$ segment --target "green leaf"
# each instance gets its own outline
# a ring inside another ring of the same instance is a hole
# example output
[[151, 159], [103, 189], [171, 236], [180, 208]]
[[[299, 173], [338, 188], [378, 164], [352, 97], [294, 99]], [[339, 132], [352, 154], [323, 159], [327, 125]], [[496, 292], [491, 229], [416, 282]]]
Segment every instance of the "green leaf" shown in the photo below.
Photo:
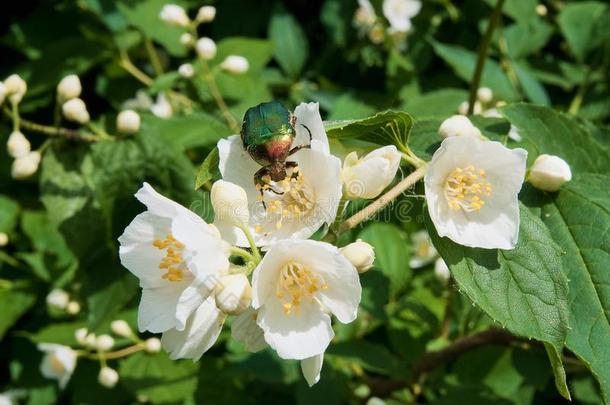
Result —
[[273, 42], [275, 53], [275, 58], [284, 71], [292, 78], [298, 77], [308, 57], [309, 49], [307, 38], [298, 21], [282, 7], [278, 7], [271, 18], [268, 36]]
[[249, 72], [258, 72], [264, 68], [268, 63], [273, 55], [273, 47], [270, 41], [262, 39], [239, 37], [231, 37], [220, 40], [217, 45], [217, 53], [213, 63], [221, 63], [228, 55], [239, 55], [244, 57], [248, 60], [249, 66]]
[[468, 92], [460, 89], [444, 89], [429, 92], [412, 99], [406, 99], [402, 106], [402, 108], [414, 117], [418, 118], [436, 116], [448, 116], [457, 113], [459, 105], [463, 102], [468, 100]]
[[543, 223], [526, 208], [522, 206], [520, 210], [520, 219], [519, 242], [513, 250], [479, 249], [461, 246], [446, 238], [440, 238], [428, 217], [428, 228], [434, 244], [449, 267], [459, 289], [494, 320], [515, 334], [549, 343], [557, 353], [561, 353], [568, 329], [568, 290], [567, 279], [561, 268], [561, 252]]
[[407, 143], [412, 125], [412, 120], [409, 114], [404, 112], [386, 111], [364, 119], [340, 121], [326, 121], [324, 124], [328, 137], [337, 139], [356, 138], [383, 145], [392, 144], [396, 146], [400, 150], [404, 152], [408, 151]]
[[525, 200], [528, 205], [538, 213], [551, 232], [555, 241], [565, 253], [562, 257], [563, 270], [570, 281], [569, 310], [569, 318], [570, 328], [567, 335], [566, 346], [586, 363], [599, 382], [606, 402], [610, 402], [610, 345], [610, 278], [607, 265], [610, 260], [610, 242], [608, 231], [610, 224], [610, 199], [607, 192], [610, 177], [605, 175], [583, 174], [576, 175], [572, 181], [564, 185], [558, 193], [544, 193], [530, 188]]
[[568, 3], [562, 9], [558, 17], [558, 23], [561, 31], [568, 43], [570, 49], [578, 61], [584, 61], [585, 57], [590, 50], [597, 46], [602, 38], [596, 31], [596, 25], [603, 21], [604, 13], [608, 13], [608, 5], [600, 2], [588, 1], [589, 2]]
[[555, 385], [560, 394], [566, 399], [571, 400], [571, 396], [567, 384], [566, 377], [566, 373], [562, 363], [562, 352], [558, 352], [553, 346], [548, 343], [543, 343], [550, 361], [551, 365], [555, 378]]
[[225, 123], [210, 114], [203, 112], [197, 112], [184, 116], [175, 116], [167, 119], [163, 119], [150, 114], [143, 115], [143, 121], [141, 131], [147, 132], [149, 136], [157, 136], [163, 139], [181, 149], [189, 149], [214, 144], [220, 139], [231, 134], [232, 132]]
[[25, 314], [29, 311], [36, 301], [36, 294], [31, 290], [27, 284], [14, 283], [8, 288], [0, 287], [0, 308], [2, 308], [2, 316], [0, 316], [0, 342], [7, 331]]
[[519, 63], [514, 63], [515, 72], [523, 90], [528, 99], [535, 103], [543, 105], [550, 105], [550, 100], [545, 88], [544, 87], [527, 67]]
[[528, 164], [532, 164], [539, 154], [550, 154], [559, 156], [568, 162], [573, 172], [588, 172], [607, 173], [610, 159], [610, 150], [595, 139], [589, 130], [569, 116], [546, 107], [518, 103], [501, 108], [501, 112], [518, 130], [523, 139], [518, 145], [528, 150]]
[[504, 29], [502, 33], [506, 42], [507, 51], [511, 59], [516, 60], [520, 59], [538, 51], [546, 45], [553, 33], [553, 26], [540, 18], [536, 18], [524, 23], [513, 24]]
[[0, 195], [0, 232], [7, 233], [12, 232], [16, 225], [18, 221], [18, 217], [20, 209], [19, 204], [10, 198], [4, 195]]
[[[452, 67], [456, 74], [467, 83], [470, 83], [474, 74], [477, 56], [475, 53], [458, 46], [444, 44], [437, 42], [433, 42], [432, 44], [436, 54]], [[519, 99], [520, 98], [518, 93], [498, 63], [494, 59], [487, 58], [481, 78], [481, 86], [489, 87], [493, 90], [495, 97], [506, 101]]]
[[219, 165], [219, 152], [216, 146], [207, 156], [201, 165], [197, 173], [195, 188], [196, 191], [219, 174], [218, 163]]
[[395, 225], [383, 223], [374, 223], [369, 225], [359, 234], [359, 238], [371, 244], [375, 249], [376, 259], [375, 257], [374, 268], [379, 269], [390, 281], [390, 290], [394, 295], [407, 286], [408, 282], [412, 275], [412, 272], [409, 266], [409, 256], [408, 241], [407, 237], [403, 231]]
[[327, 354], [339, 356], [344, 360], [353, 361], [369, 371], [386, 375], [391, 375], [400, 371], [402, 367], [400, 362], [396, 356], [389, 351], [386, 347], [376, 344], [364, 341], [352, 341], [348, 342], [340, 342], [329, 346]]

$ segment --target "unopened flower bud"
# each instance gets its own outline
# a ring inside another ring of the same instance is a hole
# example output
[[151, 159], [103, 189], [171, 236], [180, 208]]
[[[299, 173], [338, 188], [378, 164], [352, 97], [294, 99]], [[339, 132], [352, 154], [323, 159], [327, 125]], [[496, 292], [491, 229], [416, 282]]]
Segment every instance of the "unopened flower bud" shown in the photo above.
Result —
[[185, 64], [180, 65], [178, 69], [178, 73], [184, 78], [188, 79], [193, 77], [195, 72], [194, 69], [193, 65], [189, 63], [185, 63]]
[[9, 238], [7, 234], [3, 232], [0, 232], [0, 247], [3, 247], [7, 245], [9, 241]]
[[57, 87], [57, 91], [58, 99], [62, 102], [75, 98], [79, 97], [82, 91], [81, 81], [77, 75], [72, 74], [65, 77], [60, 81]]
[[97, 337], [95, 346], [99, 351], [106, 352], [112, 349], [114, 345], [115, 341], [114, 340], [110, 335], [104, 334]]
[[477, 89], [477, 98], [481, 103], [486, 104], [492, 102], [493, 98], [493, 92], [490, 88], [486, 87], [482, 87]]
[[128, 323], [124, 320], [116, 320], [111, 323], [110, 327], [112, 332], [118, 336], [129, 338], [133, 336], [133, 332], [131, 328]]
[[146, 352], [151, 353], [156, 353], [160, 352], [162, 346], [161, 343], [160, 339], [152, 337], [154, 338], [152, 338], [147, 339], [144, 343]]
[[116, 125], [119, 132], [126, 134], [133, 134], [138, 132], [140, 128], [141, 119], [138, 113], [132, 110], [125, 110], [120, 112], [117, 116]]
[[247, 72], [249, 68], [249, 62], [245, 57], [237, 55], [228, 55], [225, 59], [220, 65], [222, 69], [229, 73], [236, 74], [242, 74]]
[[90, 116], [86, 108], [86, 106], [83, 100], [79, 98], [74, 98], [65, 102], [62, 106], [62, 111], [65, 118], [71, 121], [76, 122], [80, 124], [86, 124], [90, 121]]
[[25, 81], [17, 74], [13, 74], [8, 77], [4, 82], [6, 94], [11, 102], [11, 103], [16, 104], [20, 103], [27, 90], [27, 85]]
[[80, 345], [85, 346], [87, 345], [87, 341], [88, 331], [86, 328], [80, 328], [76, 330], [74, 335], [76, 340]]
[[11, 176], [15, 179], [20, 180], [29, 177], [35, 173], [38, 169], [40, 164], [41, 158], [41, 154], [37, 151], [33, 151], [22, 157], [18, 158], [13, 161], [11, 172]]
[[69, 296], [67, 292], [61, 289], [54, 289], [46, 296], [46, 303], [51, 307], [59, 309], [65, 309], [69, 302]]
[[185, 10], [181, 6], [173, 4], [167, 4], [163, 6], [163, 7], [159, 15], [160, 19], [169, 25], [175, 26], [186, 27], [190, 24], [190, 20]]
[[377, 197], [392, 181], [395, 177], [400, 164], [401, 157], [396, 147], [392, 145], [388, 145], [377, 149], [371, 152], [359, 159], [355, 151], [346, 156], [341, 173], [341, 176], [345, 186], [345, 193], [347, 197], [352, 199], [359, 198], [371, 199]]
[[213, 6], [203, 6], [199, 8], [196, 18], [197, 21], [201, 23], [205, 23], [213, 21], [215, 17], [216, 13], [216, 8]]
[[84, 346], [85, 346], [92, 349], [96, 349], [97, 347], [97, 336], [93, 333], [89, 333], [84, 340]]
[[76, 301], [72, 301], [70, 302], [69, 302], [66, 308], [66, 312], [71, 315], [75, 315], [79, 313], [81, 309], [81, 305], [77, 302]]
[[565, 183], [571, 180], [572, 176], [570, 167], [566, 161], [556, 156], [543, 154], [538, 156], [530, 170], [528, 180], [533, 186], [541, 190], [552, 192], [556, 191]]
[[205, 60], [210, 60], [214, 58], [216, 54], [217, 48], [215, 43], [212, 39], [205, 37], [201, 37], [203, 38], [198, 39], [195, 46], [195, 49], [199, 57]]
[[[459, 114], [463, 115], [467, 115], [468, 113], [469, 104], [468, 101], [464, 101], [459, 105], [458, 110]], [[477, 100], [474, 105], [473, 114], [481, 114], [483, 109], [481, 103]]]
[[535, 9], [537, 14], [540, 16], [546, 16], [548, 12], [548, 11], [547, 7], [543, 4], [538, 4]]
[[225, 276], [221, 278], [217, 287], [216, 298], [216, 303], [219, 309], [225, 313], [235, 315], [244, 311], [251, 304], [252, 291], [251, 286], [247, 278], [244, 274], [240, 273]]
[[6, 87], [3, 82], [0, 82], [0, 105], [2, 105], [5, 99], [6, 95]]
[[9, 136], [7, 143], [7, 150], [9, 155], [14, 158], [20, 158], [26, 156], [31, 150], [31, 145], [27, 138], [25, 137], [23, 133], [17, 130], [12, 132]]
[[112, 388], [116, 385], [119, 380], [119, 375], [117, 371], [109, 367], [102, 367], [99, 372], [98, 379], [99, 384], [107, 388]]
[[246, 192], [243, 188], [233, 183], [222, 180], [218, 180], [213, 184], [210, 195], [212, 204], [217, 220], [225, 221], [237, 226], [247, 225], [249, 221], [248, 201]]
[[375, 258], [375, 254], [373, 246], [359, 239], [358, 240], [340, 249], [342, 254], [356, 269], [359, 273], [363, 273], [369, 270], [373, 265]]
[[434, 267], [434, 273], [437, 279], [443, 283], [444, 284], [446, 284], [449, 280], [451, 275], [448, 267], [446, 263], [442, 258], [438, 258], [435, 262]]
[[481, 137], [481, 133], [479, 129], [473, 125], [471, 121], [466, 117], [462, 115], [455, 115], [442, 122], [438, 130], [439, 135], [444, 138], [455, 136], [462, 136]]
[[192, 34], [188, 33], [183, 33], [180, 37], [180, 43], [185, 46], [189, 47], [193, 45], [194, 43], [194, 38]]

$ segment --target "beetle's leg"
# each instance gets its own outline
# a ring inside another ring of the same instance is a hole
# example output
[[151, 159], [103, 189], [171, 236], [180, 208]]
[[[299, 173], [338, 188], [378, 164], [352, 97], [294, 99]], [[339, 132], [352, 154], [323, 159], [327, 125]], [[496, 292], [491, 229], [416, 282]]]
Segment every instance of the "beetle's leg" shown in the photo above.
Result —
[[296, 146], [289, 151], [288, 156], [290, 156], [302, 149], [311, 148], [312, 134], [309, 128], [306, 126], [302, 124], [301, 124], [308, 132], [309, 133], [310, 143], [308, 144]]
[[[298, 169], [298, 163], [296, 162], [290, 161], [286, 161], [285, 164], [286, 168], [289, 169]], [[297, 179], [299, 175], [299, 171], [297, 170], [293, 170], [290, 176], [291, 179]]]
[[267, 175], [269, 170], [267, 166], [260, 168], [256, 173], [255, 173], [253, 178], [255, 186], [255, 188], [259, 191], [260, 195], [260, 199], [265, 210], [267, 208], [263, 198], [264, 196], [264, 187], [266, 184], [263, 180], [262, 178], [266, 175]]

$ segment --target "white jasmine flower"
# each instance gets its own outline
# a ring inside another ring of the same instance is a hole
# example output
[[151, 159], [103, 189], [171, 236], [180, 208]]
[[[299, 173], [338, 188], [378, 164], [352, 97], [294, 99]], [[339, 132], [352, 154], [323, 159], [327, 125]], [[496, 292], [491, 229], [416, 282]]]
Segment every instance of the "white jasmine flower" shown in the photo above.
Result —
[[58, 289], [54, 289], [47, 295], [46, 300], [47, 305], [58, 309], [62, 309], [62, 310], [66, 308], [69, 302], [69, 296], [67, 292], [61, 289], [57, 288]]
[[318, 382], [319, 382], [321, 370], [323, 365], [324, 353], [320, 354], [300, 361], [302, 373], [310, 388]]
[[70, 301], [72, 302], [69, 302], [66, 308], [66, 313], [70, 314], [71, 315], [75, 315], [79, 313], [81, 309], [81, 307], [79, 303], [75, 301]]
[[7, 151], [10, 156], [17, 159], [25, 156], [29, 154], [31, 150], [31, 145], [27, 138], [25, 137], [23, 133], [18, 130], [11, 132], [7, 141]]
[[112, 322], [110, 326], [112, 331], [115, 335], [127, 338], [130, 338], [134, 336], [134, 334], [129, 324], [124, 320], [116, 320]]
[[519, 224], [519, 208], [517, 195], [523, 183], [527, 153], [524, 149], [509, 149], [498, 142], [486, 141], [472, 137], [451, 137], [445, 139], [433, 156], [424, 179], [427, 204], [429, 213], [439, 235], [448, 237], [456, 243], [470, 247], [512, 249], [517, 243]]
[[221, 68], [227, 72], [233, 74], [242, 74], [247, 72], [249, 68], [249, 62], [245, 57], [237, 55], [228, 55], [220, 65]]
[[19, 104], [23, 98], [27, 90], [27, 84], [20, 76], [16, 74], [11, 74], [4, 82], [4, 86], [6, 94], [12, 104]]
[[431, 241], [428, 232], [425, 230], [421, 230], [411, 234], [412, 250], [412, 255], [409, 264], [413, 269], [422, 267], [432, 262], [438, 257], [438, 253]]
[[235, 318], [231, 326], [231, 335], [233, 339], [243, 342], [247, 351], [253, 353], [263, 350], [267, 345], [264, 338], [264, 333], [257, 323], [257, 319], [258, 313], [253, 308], [249, 307]]
[[216, 54], [217, 50], [216, 43], [212, 39], [205, 37], [201, 37], [203, 38], [198, 39], [195, 46], [195, 49], [199, 57], [205, 60], [210, 60], [214, 58]]
[[556, 191], [565, 183], [572, 179], [572, 175], [570, 167], [566, 161], [557, 156], [552, 155], [542, 154], [536, 158], [529, 172], [528, 181], [535, 187], [542, 190], [552, 192]]
[[156, 102], [150, 107], [150, 111], [156, 116], [160, 118], [170, 118], [173, 114], [173, 109], [166, 96], [162, 91], [157, 95]]
[[[328, 141], [318, 109], [318, 103], [303, 103], [293, 111], [296, 118], [296, 137], [292, 146], [309, 144], [309, 135], [305, 127], [309, 128], [313, 137], [311, 149], [302, 149], [287, 159], [297, 163], [298, 170], [287, 168], [288, 173], [286, 180], [278, 182], [268, 182], [278, 194], [268, 189], [263, 189], [262, 202], [260, 198], [260, 189], [256, 188], [253, 179], [255, 174], [261, 167], [245, 152], [240, 135], [234, 135], [218, 142], [220, 160], [219, 167], [223, 179], [241, 186], [246, 192], [249, 203], [250, 217], [249, 225], [257, 245], [262, 246], [284, 239], [307, 239], [325, 223], [332, 223], [336, 215], [342, 188], [340, 177], [341, 161], [330, 154]], [[223, 238], [234, 245], [250, 246], [242, 231], [221, 221], [215, 223], [223, 234]]]
[[373, 266], [375, 258], [375, 254], [373, 246], [359, 239], [355, 242], [351, 243], [339, 250], [356, 269], [359, 273], [363, 273], [369, 270]]
[[117, 371], [109, 367], [105, 366], [100, 369], [98, 376], [98, 382], [103, 386], [107, 388], [112, 388], [116, 385], [119, 380], [119, 375]]
[[174, 4], [167, 4], [163, 6], [159, 15], [160, 19], [169, 25], [175, 26], [186, 27], [190, 24], [190, 20], [185, 10], [181, 6]]
[[139, 331], [163, 332], [173, 329], [181, 331], [188, 327], [187, 319], [198, 307], [203, 306], [220, 278], [228, 272], [229, 264], [228, 258], [229, 253], [225, 243], [220, 238], [217, 230], [191, 211], [177, 203], [159, 194], [146, 182], [136, 194], [136, 198], [146, 205], [148, 210], [135, 218], [119, 239], [121, 263], [130, 271], [140, 279], [140, 285], [143, 289], [138, 318]]
[[82, 90], [82, 86], [79, 78], [76, 74], [72, 74], [63, 78], [59, 83], [57, 87], [57, 93], [58, 99], [62, 102], [69, 100], [73, 98], [78, 98], [81, 94]]
[[41, 343], [37, 345], [40, 351], [45, 352], [40, 368], [41, 374], [46, 378], [57, 380], [61, 389], [65, 388], [75, 369], [77, 361], [77, 353], [69, 347], [57, 344], [49, 343]]
[[37, 151], [33, 151], [22, 157], [16, 159], [13, 162], [11, 170], [11, 176], [15, 179], [20, 180], [29, 177], [35, 173], [38, 169], [41, 159], [41, 154]]
[[4, 247], [4, 246], [8, 245], [9, 241], [9, 237], [6, 233], [2, 232], [0, 232], [0, 247]]
[[118, 131], [125, 134], [133, 134], [138, 132], [140, 128], [141, 119], [138, 113], [132, 110], [123, 110], [117, 115], [116, 124]]
[[252, 295], [252, 289], [247, 278], [243, 273], [227, 275], [221, 278], [216, 290], [216, 304], [220, 310], [227, 314], [237, 315], [250, 306]]
[[434, 273], [436, 277], [441, 283], [446, 284], [449, 280], [451, 276], [450, 271], [445, 261], [441, 258], [437, 258], [434, 265]]
[[354, 22], [356, 26], [364, 27], [364, 28], [372, 26], [376, 20], [376, 14], [374, 9], [372, 5], [369, 0], [358, 0], [358, 7], [355, 13], [354, 18]]
[[210, 194], [211, 201], [215, 214], [216, 221], [223, 221], [238, 226], [247, 226], [249, 221], [248, 197], [245, 190], [240, 186], [224, 180], [218, 180], [212, 186]]
[[195, 40], [192, 34], [188, 33], [182, 33], [180, 37], [180, 43], [185, 46], [189, 47], [193, 45]]
[[477, 98], [481, 103], [486, 104], [491, 103], [493, 100], [493, 92], [490, 88], [486, 87], [479, 87], [477, 91]]
[[181, 77], [188, 79], [193, 77], [195, 73], [195, 71], [193, 65], [189, 63], [186, 63], [179, 66], [178, 71]]
[[409, 31], [412, 25], [411, 20], [414, 17], [419, 13], [422, 5], [419, 0], [384, 0], [382, 5], [383, 13], [390, 23], [392, 29], [396, 31], [403, 32]]
[[[464, 101], [458, 106], [458, 110], [459, 114], [463, 115], [467, 115], [468, 113], [469, 104], [468, 101]], [[474, 105], [473, 114], [478, 115], [476, 114], [480, 114], [483, 112], [483, 108], [481, 103], [477, 100]]]
[[310, 240], [297, 241], [285, 240], [272, 245], [254, 272], [252, 278], [252, 307], [258, 310], [257, 323], [263, 329], [265, 341], [275, 350], [281, 358], [302, 360], [322, 354], [334, 336], [329, 313], [334, 314], [341, 323], [350, 323], [355, 319], [361, 296], [361, 288], [358, 273], [352, 264], [340, 253], [339, 249], [327, 243]]
[[480, 138], [482, 135], [479, 129], [473, 125], [471, 121], [467, 117], [463, 115], [455, 115], [447, 119], [442, 122], [438, 130], [439, 135], [444, 138], [456, 136], [465, 136], [476, 137]]
[[149, 353], [156, 353], [160, 352], [162, 345], [161, 340], [153, 337], [146, 340], [144, 343], [145, 350]]
[[86, 106], [83, 100], [79, 98], [74, 98], [65, 102], [62, 106], [62, 111], [65, 118], [70, 121], [76, 122], [80, 124], [87, 124], [90, 120], [90, 116], [86, 108]]
[[79, 344], [84, 346], [87, 345], [87, 337], [89, 333], [87, 329], [85, 328], [80, 328], [76, 330], [74, 335], [75, 339]]
[[354, 199], [359, 198], [372, 199], [378, 196], [393, 180], [399, 167], [401, 158], [400, 154], [394, 145], [389, 145], [377, 149], [358, 159], [356, 152], [352, 152], [346, 156], [341, 173], [342, 179], [345, 185], [345, 193], [348, 198]]
[[196, 19], [199, 23], [207, 23], [213, 21], [215, 17], [216, 13], [216, 8], [213, 6], [203, 6], [201, 7], [200, 7], [197, 14]]

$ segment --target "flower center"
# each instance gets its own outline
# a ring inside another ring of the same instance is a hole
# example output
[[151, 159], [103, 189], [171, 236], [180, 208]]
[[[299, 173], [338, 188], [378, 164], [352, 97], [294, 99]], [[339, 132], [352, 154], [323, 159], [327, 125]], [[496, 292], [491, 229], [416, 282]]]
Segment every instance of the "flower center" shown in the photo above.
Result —
[[486, 204], [482, 197], [491, 195], [492, 189], [492, 185], [486, 181], [486, 171], [470, 165], [463, 168], [458, 167], [453, 170], [445, 180], [444, 190], [444, 194], [449, 206], [453, 210], [457, 210], [462, 209], [467, 212], [478, 211]]
[[51, 367], [56, 374], [62, 374], [66, 371], [64, 365], [60, 360], [57, 355], [53, 354], [52, 353], [49, 357], [49, 362]]
[[313, 294], [320, 290], [326, 290], [328, 286], [319, 275], [316, 274], [308, 267], [299, 263], [290, 262], [281, 270], [276, 289], [276, 296], [282, 303], [285, 315], [289, 315], [293, 312], [298, 313], [299, 307], [303, 299], [308, 298], [313, 299]]
[[172, 235], [168, 235], [164, 240], [157, 239], [151, 244], [155, 247], [161, 250], [165, 250], [166, 254], [159, 264], [159, 269], [166, 269], [166, 273], [161, 276], [162, 279], [165, 279], [171, 282], [183, 280], [184, 261], [181, 253], [185, 246], [180, 242], [175, 239]]
[[[284, 221], [299, 220], [313, 209], [314, 205], [314, 199], [312, 191], [306, 180], [304, 175], [300, 172], [298, 167], [286, 169], [286, 179], [277, 182], [273, 182], [269, 175], [263, 176], [264, 186], [257, 185], [257, 189], [264, 191], [263, 195], [259, 197], [260, 201], [265, 203], [265, 212], [266, 220], [270, 222], [276, 229], [281, 229], [283, 225]], [[264, 227], [260, 224], [255, 227], [256, 233], [264, 233]]]

